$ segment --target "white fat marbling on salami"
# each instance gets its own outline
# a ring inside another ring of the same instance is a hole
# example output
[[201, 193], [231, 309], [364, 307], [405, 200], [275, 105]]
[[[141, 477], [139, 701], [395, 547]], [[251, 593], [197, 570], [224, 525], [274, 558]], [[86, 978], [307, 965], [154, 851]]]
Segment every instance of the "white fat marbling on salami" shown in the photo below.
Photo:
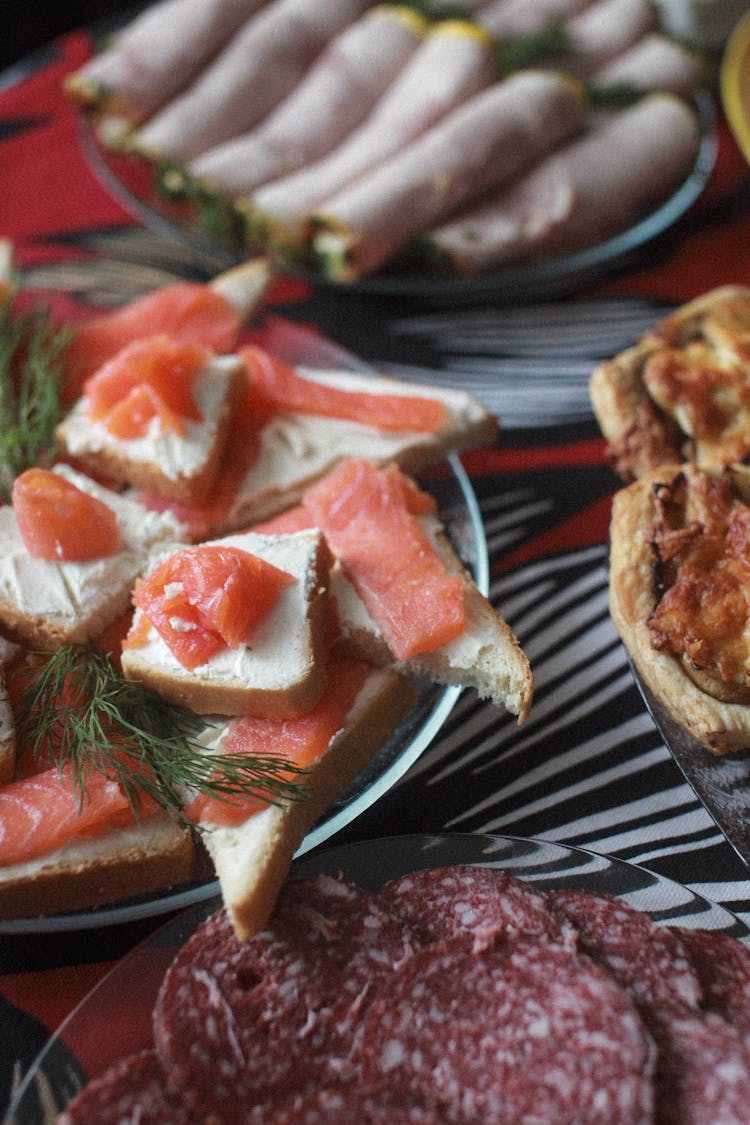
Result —
[[392, 881], [383, 888], [381, 894], [405, 920], [424, 943], [464, 936], [471, 938], [474, 948], [478, 949], [500, 936], [530, 936], [553, 940], [570, 945], [575, 944], [575, 932], [565, 919], [551, 909], [544, 895], [530, 885], [500, 870], [470, 866], [453, 866], [418, 871]]
[[163, 983], [154, 1014], [155, 1043], [171, 1083], [182, 1091], [196, 1113], [230, 1109], [240, 1096], [257, 1102], [276, 1090], [298, 1090], [345, 1079], [352, 1072], [358, 1021], [363, 1017], [380, 976], [388, 976], [413, 952], [409, 929], [366, 893], [337, 880], [322, 877], [288, 884], [267, 927], [248, 942], [238, 943], [225, 912], [221, 912], [201, 927], [176, 958]]
[[178, 1094], [167, 1087], [165, 1076], [155, 1050], [145, 1049], [136, 1055], [127, 1057], [109, 1069], [100, 1077], [89, 1083], [57, 1119], [57, 1125], [172, 1125], [189, 1125], [193, 1119]]
[[693, 930], [675, 929], [674, 931], [686, 949], [699, 980], [703, 995], [703, 1008], [719, 1015], [745, 1036], [750, 1036], [750, 947], [720, 931], [700, 929]]
[[434, 1097], [441, 1102], [447, 1120], [481, 1121], [485, 1125], [523, 1121], [612, 1125], [652, 1121], [654, 1050], [635, 1007], [621, 988], [591, 960], [557, 944], [528, 939], [505, 942], [473, 954], [461, 938], [419, 951], [384, 987], [371, 1008], [365, 1026], [362, 1062], [365, 1081], [388, 1081], [393, 1087]]
[[614, 977], [640, 1006], [682, 1005], [698, 1010], [702, 997], [702, 988], [687, 949], [678, 933], [657, 924], [648, 915], [633, 908], [620, 899], [584, 891], [562, 891], [549, 895], [549, 904], [578, 930], [580, 948]]

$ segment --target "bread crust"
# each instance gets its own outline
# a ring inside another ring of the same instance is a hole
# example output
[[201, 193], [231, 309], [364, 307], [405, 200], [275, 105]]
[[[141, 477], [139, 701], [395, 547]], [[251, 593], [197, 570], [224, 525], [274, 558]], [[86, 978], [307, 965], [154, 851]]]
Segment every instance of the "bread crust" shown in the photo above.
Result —
[[219, 877], [224, 901], [239, 939], [245, 941], [265, 925], [297, 850], [310, 829], [341, 793], [366, 767], [414, 704], [414, 686], [407, 678], [388, 668], [373, 672], [356, 702], [344, 728], [336, 734], [323, 755], [305, 775], [305, 799], [267, 807], [236, 828], [201, 828], [201, 834]]
[[[686, 428], [684, 412], [667, 410], [655, 400], [644, 379], [644, 370], [651, 361], [674, 351], [699, 377], [700, 369], [698, 356], [691, 356], [691, 349], [701, 345], [709, 359], [718, 365], [728, 362], [750, 384], [750, 350], [745, 336], [750, 329], [750, 288], [725, 284], [683, 305], [648, 331], [637, 344], [597, 367], [591, 375], [589, 390], [592, 407], [607, 443], [607, 457], [614, 471], [625, 481], [637, 479], [659, 465], [692, 460], [703, 468], [718, 468], [738, 462], [736, 437], [731, 443], [728, 427], [719, 431], [705, 447]], [[713, 399], [704, 379], [702, 383], [703, 405], [707, 411], [717, 405], [722, 409], [727, 404]], [[706, 366], [706, 355], [699, 361]]]
[[610, 535], [610, 561], [609, 594], [611, 616], [636, 669], [655, 697], [693, 738], [714, 755], [750, 748], [750, 703], [727, 702], [702, 689], [677, 656], [654, 648], [648, 622], [657, 605], [651, 532], [656, 516], [654, 485], [664, 482], [670, 485], [679, 477], [685, 478], [688, 488], [697, 471], [690, 465], [673, 464], [654, 469], [616, 494], [613, 501]]
[[[147, 492], [153, 492], [165, 499], [190, 504], [200, 503], [212, 487], [221, 469], [227, 440], [235, 413], [246, 386], [245, 368], [238, 360], [235, 366], [223, 376], [226, 380], [226, 388], [211, 426], [206, 428], [206, 442], [201, 461], [172, 475], [166, 472], [158, 459], [146, 460], [135, 458], [130, 451], [128, 442], [123, 440], [93, 441], [90, 448], [79, 439], [71, 440], [71, 420], [65, 420], [57, 427], [56, 436], [59, 447], [96, 476], [127, 484]], [[85, 400], [74, 409], [72, 417], [77, 414], [85, 416]]]
[[191, 834], [164, 814], [158, 814], [150, 822], [133, 828], [116, 830], [82, 845], [77, 842], [35, 862], [0, 867], [0, 917], [7, 919], [55, 914], [66, 911], [87, 909], [185, 882], [192, 874], [196, 851]]

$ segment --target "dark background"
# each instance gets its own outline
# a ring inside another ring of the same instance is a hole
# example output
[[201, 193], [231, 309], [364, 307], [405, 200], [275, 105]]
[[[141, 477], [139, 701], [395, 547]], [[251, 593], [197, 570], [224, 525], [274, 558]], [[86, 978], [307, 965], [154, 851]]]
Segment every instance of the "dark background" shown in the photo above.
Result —
[[2, 4], [0, 42], [0, 70], [21, 59], [59, 35], [82, 25], [87, 25], [133, 6], [122, 0], [6, 0]]

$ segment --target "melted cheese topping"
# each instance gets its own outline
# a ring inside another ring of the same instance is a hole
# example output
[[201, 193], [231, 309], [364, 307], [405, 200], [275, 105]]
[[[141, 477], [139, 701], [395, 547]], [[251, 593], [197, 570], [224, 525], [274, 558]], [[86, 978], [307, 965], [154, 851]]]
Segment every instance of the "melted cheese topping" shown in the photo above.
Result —
[[659, 600], [648, 621], [653, 647], [684, 659], [689, 665], [727, 685], [750, 689], [750, 508], [734, 496], [728, 479], [691, 471], [658, 488], [654, 494], [656, 517], [649, 536], [655, 559]]
[[651, 398], [695, 444], [695, 460], [703, 467], [722, 466], [750, 459], [750, 301], [736, 296], [716, 305], [692, 327], [685, 339], [670, 339], [670, 318], [665, 322], [660, 333], [664, 340], [646, 360], [642, 373], [643, 382]]

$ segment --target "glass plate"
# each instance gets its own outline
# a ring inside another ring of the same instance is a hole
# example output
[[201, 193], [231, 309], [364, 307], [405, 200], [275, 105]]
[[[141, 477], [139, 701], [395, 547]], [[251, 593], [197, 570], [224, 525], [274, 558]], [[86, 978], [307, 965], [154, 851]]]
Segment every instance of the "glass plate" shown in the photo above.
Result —
[[[295, 862], [292, 877], [306, 877], [323, 872], [375, 890], [387, 880], [422, 868], [459, 864], [500, 868], [545, 890], [566, 887], [618, 895], [662, 924], [717, 929], [740, 939], [750, 932], [736, 916], [679, 884], [629, 863], [574, 847], [521, 838], [476, 834], [436, 834], [392, 837], [330, 847]], [[4, 1125], [47, 1125], [83, 1085], [126, 1055], [149, 1045], [151, 1038], [151, 1013], [161, 979], [174, 956], [204, 919], [220, 905], [218, 898], [199, 903], [168, 922], [123, 958], [66, 1019], [27, 1073]]]
[[[704, 189], [715, 163], [717, 148], [714, 101], [704, 93], [696, 98], [701, 134], [700, 145], [691, 172], [672, 194], [625, 230], [593, 246], [567, 255], [538, 259], [469, 277], [445, 278], [385, 269], [353, 283], [340, 283], [303, 271], [295, 275], [324, 289], [383, 297], [397, 297], [440, 305], [457, 305], [486, 300], [514, 302], [524, 299], [544, 299], [571, 293], [613, 270], [623, 268], [640, 249], [673, 226], [685, 214]], [[106, 190], [147, 227], [165, 237], [175, 239], [208, 256], [218, 270], [247, 259], [249, 252], [235, 233], [207, 227], [205, 217], [195, 204], [173, 201], [159, 190], [153, 167], [139, 155], [116, 153], [102, 145], [86, 115], [80, 117], [80, 142], [89, 165]]]
[[[363, 771], [330, 808], [304, 840], [297, 854], [303, 854], [328, 840], [381, 798], [404, 774], [436, 737], [459, 697], [461, 688], [437, 686], [426, 681], [417, 683], [415, 706]], [[179, 910], [218, 894], [218, 885], [210, 859], [199, 845], [195, 877], [188, 883], [157, 892], [80, 911], [45, 916], [0, 921], [0, 934], [45, 933], [79, 930], [135, 921]], [[470, 479], [456, 456], [421, 473], [418, 479], [423, 488], [435, 497], [439, 514], [451, 544], [483, 595], [489, 590], [489, 559], [482, 517]], [[302, 326], [280, 321], [273, 335], [271, 350], [290, 363], [322, 368], [335, 366], [366, 373], [373, 370], [346, 350]]]

